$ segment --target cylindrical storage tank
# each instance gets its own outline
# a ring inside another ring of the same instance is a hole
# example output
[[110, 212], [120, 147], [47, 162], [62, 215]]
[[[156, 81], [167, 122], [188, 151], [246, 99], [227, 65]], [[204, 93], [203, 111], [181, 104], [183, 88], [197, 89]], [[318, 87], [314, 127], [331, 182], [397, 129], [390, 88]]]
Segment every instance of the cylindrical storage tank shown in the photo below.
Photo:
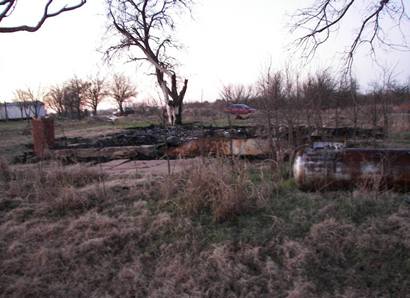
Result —
[[410, 190], [410, 150], [392, 149], [372, 149], [350, 148], [333, 150], [331, 149], [323, 149], [317, 150], [309, 148], [297, 152], [293, 166], [293, 173], [296, 183], [300, 189], [311, 190], [340, 189], [357, 187], [376, 188], [386, 189], [391, 188], [399, 190]]

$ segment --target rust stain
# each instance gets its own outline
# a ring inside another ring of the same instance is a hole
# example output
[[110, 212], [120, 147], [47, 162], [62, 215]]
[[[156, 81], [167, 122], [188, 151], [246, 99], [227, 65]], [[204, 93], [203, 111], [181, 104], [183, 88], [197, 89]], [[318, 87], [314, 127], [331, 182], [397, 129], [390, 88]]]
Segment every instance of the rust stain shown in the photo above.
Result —
[[204, 138], [198, 139], [191, 140], [177, 147], [168, 148], [167, 155], [173, 158], [193, 157], [203, 155], [229, 156], [233, 155], [238, 156], [244, 156], [255, 157], [268, 155], [270, 151], [269, 143], [267, 139], [258, 138], [238, 139], [208, 138]]

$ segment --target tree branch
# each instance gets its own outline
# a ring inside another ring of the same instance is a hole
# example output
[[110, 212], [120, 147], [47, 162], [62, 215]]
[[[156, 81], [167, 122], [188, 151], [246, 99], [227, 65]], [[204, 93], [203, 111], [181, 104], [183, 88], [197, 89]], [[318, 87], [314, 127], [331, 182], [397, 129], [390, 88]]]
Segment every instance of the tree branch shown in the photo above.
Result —
[[[87, 0], [82, 0], [77, 4], [71, 6], [67, 5], [58, 10], [54, 12], [50, 12], [50, 7], [54, 0], [48, 0], [47, 4], [45, 5], [43, 14], [37, 24], [33, 26], [26, 25], [6, 27], [0, 27], [0, 33], [11, 33], [23, 31], [29, 32], [33, 32], [37, 31], [42, 27], [46, 20], [50, 18], [55, 17], [65, 12], [71, 11], [77, 9], [81, 7], [85, 4]], [[4, 4], [5, 6], [0, 14], [0, 22], [6, 17], [10, 16], [9, 12], [13, 6], [17, 5], [17, 0], [3, 0], [0, 4], [0, 10]]]
[[[291, 31], [304, 31], [303, 35], [295, 40], [296, 47], [301, 51], [303, 56], [309, 59], [313, 57], [320, 46], [328, 41], [331, 35], [341, 27], [346, 26], [346, 22], [342, 22], [348, 14], [356, 9], [355, 4], [359, 5], [360, 1], [352, 0], [318, 0], [314, 6], [300, 10], [294, 17], [296, 21]], [[402, 45], [396, 44], [388, 41], [388, 36], [384, 34], [382, 27], [389, 25], [384, 21], [383, 15], [388, 15], [396, 24], [401, 33], [401, 25], [402, 21], [410, 21], [409, 17], [406, 13], [404, 0], [371, 0], [372, 4], [367, 7], [367, 13], [357, 26], [357, 30], [345, 56], [348, 71], [350, 72], [356, 50], [363, 44], [369, 45], [371, 54], [375, 55], [376, 49], [376, 43], [391, 48], [397, 48], [409, 50], [406, 39], [409, 37], [402, 33], [401, 37], [403, 41]]]

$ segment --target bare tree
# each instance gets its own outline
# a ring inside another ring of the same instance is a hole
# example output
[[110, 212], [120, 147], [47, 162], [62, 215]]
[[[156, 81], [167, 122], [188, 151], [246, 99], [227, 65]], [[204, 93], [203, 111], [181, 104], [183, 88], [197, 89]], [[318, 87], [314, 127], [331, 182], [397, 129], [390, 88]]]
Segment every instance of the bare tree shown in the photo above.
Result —
[[[107, 0], [109, 16], [112, 22], [112, 29], [120, 35], [121, 39], [118, 43], [107, 50], [109, 56], [119, 51], [125, 51], [130, 55], [131, 60], [136, 61], [145, 60], [155, 67], [156, 80], [160, 87], [165, 101], [170, 125], [182, 123], [183, 100], [187, 89], [188, 81], [186, 78], [179, 87], [179, 78], [176, 73], [174, 59], [169, 53], [170, 48], [174, 48], [177, 46], [172, 37], [172, 31], [175, 29], [174, 14], [188, 8], [192, 0]], [[139, 54], [135, 56], [130, 51], [135, 48], [139, 49]]]
[[93, 115], [97, 115], [97, 108], [100, 103], [105, 97], [109, 95], [109, 93], [107, 85], [104, 79], [97, 76], [96, 76], [89, 78], [89, 85], [87, 89], [86, 87], [85, 94], [85, 104], [91, 108], [93, 112]]
[[336, 111], [335, 124], [337, 128], [339, 124], [339, 110], [342, 110], [341, 104], [345, 104], [343, 109], [347, 114], [348, 120], [350, 120], [352, 125], [354, 129], [358, 128], [359, 122], [359, 114], [360, 110], [359, 99], [359, 93], [358, 95], [359, 86], [357, 81], [354, 77], [347, 78], [343, 75], [340, 79], [335, 96], [336, 104]]
[[222, 86], [220, 93], [220, 96], [224, 101], [229, 102], [237, 103], [242, 102], [246, 102], [252, 98], [253, 97], [254, 97], [253, 91], [251, 86], [247, 87], [241, 84], [236, 85], [230, 84]]
[[113, 80], [110, 90], [111, 88], [111, 95], [114, 99], [116, 102], [118, 106], [118, 108], [121, 114], [124, 112], [124, 103], [125, 103], [130, 100], [137, 95], [136, 87], [132, 85], [129, 78], [124, 75], [120, 74], [115, 74], [113, 78]]
[[306, 121], [309, 127], [313, 124], [316, 128], [320, 128], [324, 125], [323, 116], [323, 110], [330, 105], [335, 92], [335, 84], [331, 76], [327, 70], [317, 72], [315, 75], [309, 75], [308, 77], [301, 87], [302, 91], [304, 112], [306, 116]]
[[15, 97], [14, 101], [15, 103], [18, 107], [20, 111], [20, 114], [21, 118], [26, 118], [28, 113], [27, 110], [28, 108], [26, 100], [26, 93], [25, 91], [21, 89], [17, 89], [15, 92]]
[[63, 88], [59, 86], [54, 86], [49, 89], [49, 91], [45, 98], [45, 102], [47, 106], [53, 110], [60, 116], [64, 115], [66, 111], [66, 109], [64, 103], [64, 88]]
[[281, 103], [282, 107], [281, 111], [285, 122], [287, 127], [288, 137], [288, 141], [289, 145], [294, 146], [300, 141], [299, 138], [300, 138], [298, 129], [294, 130], [298, 125], [300, 121], [301, 115], [301, 111], [300, 106], [302, 99], [302, 94], [300, 86], [300, 81], [299, 74], [296, 72], [291, 70], [290, 66], [287, 66], [283, 73], [283, 81], [284, 87], [282, 99]]
[[272, 159], [279, 160], [278, 155], [280, 155], [281, 149], [280, 143], [276, 137], [278, 135], [280, 124], [280, 119], [279, 108], [283, 93], [283, 75], [280, 71], [272, 72], [270, 65], [265, 72], [263, 72], [257, 84], [259, 98], [258, 103], [258, 108], [262, 111], [264, 124], [267, 125], [267, 130]]
[[[0, 26], [0, 33], [11, 33], [23, 31], [30, 32], [34, 32], [40, 29], [47, 19], [55, 17], [65, 12], [71, 11], [81, 7], [85, 4], [87, 0], [80, 0], [76, 3], [71, 5], [67, 4], [57, 9], [53, 8], [53, 4], [58, 2], [60, 4], [61, 2], [53, 0], [46, 0], [41, 4], [43, 8], [43, 12], [41, 16], [38, 20], [36, 24], [32, 25], [22, 25], [4, 26], [6, 27]], [[20, 7], [18, 0], [0, 0], [0, 23], [3, 23], [12, 18], [16, 9]]]
[[[311, 6], [300, 10], [296, 13], [293, 31], [301, 32], [301, 36], [296, 41], [296, 43], [307, 57], [312, 57], [320, 46], [325, 43], [339, 30], [352, 25], [343, 22], [347, 16], [355, 11], [365, 10], [364, 16], [358, 20], [355, 25], [355, 32], [346, 53], [346, 70], [351, 71], [354, 55], [358, 48], [368, 44], [371, 54], [375, 54], [376, 46], [385, 46], [399, 50], [409, 50], [407, 40], [408, 36], [402, 28], [408, 28], [404, 24], [410, 21], [410, 17], [407, 13], [408, 5], [407, 1], [399, 0], [372, 0], [368, 1], [350, 0], [316, 0]], [[393, 37], [398, 35], [391, 30], [395, 29], [399, 34], [401, 41], [396, 41]], [[390, 26], [389, 22], [393, 22], [396, 26]]]
[[384, 68], [383, 71], [382, 79], [372, 84], [373, 86], [372, 91], [370, 95], [371, 101], [371, 113], [372, 117], [371, 121], [374, 128], [378, 127], [379, 120], [382, 120], [382, 125], [385, 135], [388, 135], [390, 128], [390, 115], [392, 111], [394, 93], [397, 83], [394, 79], [394, 70], [392, 69]]
[[69, 81], [64, 88], [64, 104], [66, 112], [70, 115], [73, 119], [75, 115], [78, 120], [81, 120], [83, 112], [82, 108], [85, 106], [85, 93], [89, 85], [89, 83], [76, 77], [75, 77]]
[[41, 107], [44, 103], [38, 99], [43, 99], [45, 96], [44, 92], [39, 88], [37, 92], [36, 93], [31, 89], [29, 88], [25, 90], [18, 89], [20, 90], [16, 90], [15, 94], [17, 99], [19, 103], [20, 112], [22, 113], [24, 112], [26, 118], [35, 117], [33, 118], [38, 118], [40, 114]]

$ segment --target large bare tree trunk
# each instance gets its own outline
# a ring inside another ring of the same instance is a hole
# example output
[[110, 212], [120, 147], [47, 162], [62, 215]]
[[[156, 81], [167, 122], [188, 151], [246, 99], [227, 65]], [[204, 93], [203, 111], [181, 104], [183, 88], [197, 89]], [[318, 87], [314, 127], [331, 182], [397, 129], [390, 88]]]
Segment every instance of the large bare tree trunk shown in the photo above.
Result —
[[166, 104], [166, 108], [168, 116], [168, 121], [170, 125], [181, 125], [182, 123], [183, 99], [184, 99], [188, 84], [188, 80], [185, 78], [184, 85], [179, 93], [178, 93], [176, 74], [170, 74], [171, 80], [171, 89], [167, 87], [167, 83], [164, 79], [164, 70], [157, 67], [156, 71], [157, 75], [157, 80], [161, 88], [164, 98]]

